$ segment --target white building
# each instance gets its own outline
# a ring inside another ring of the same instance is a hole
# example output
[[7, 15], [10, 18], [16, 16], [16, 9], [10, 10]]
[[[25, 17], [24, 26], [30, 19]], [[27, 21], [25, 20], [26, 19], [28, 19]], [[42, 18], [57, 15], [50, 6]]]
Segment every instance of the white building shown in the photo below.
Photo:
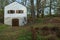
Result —
[[14, 26], [22, 26], [26, 24], [27, 22], [27, 8], [24, 6], [16, 2], [14, 2], [10, 4], [6, 6], [5, 5], [4, 12], [4, 24]]

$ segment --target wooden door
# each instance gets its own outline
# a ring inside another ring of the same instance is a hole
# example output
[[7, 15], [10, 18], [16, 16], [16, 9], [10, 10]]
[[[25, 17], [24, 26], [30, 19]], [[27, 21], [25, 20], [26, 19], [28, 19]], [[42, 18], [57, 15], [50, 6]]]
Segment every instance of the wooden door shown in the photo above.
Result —
[[12, 19], [12, 26], [19, 26], [19, 19]]

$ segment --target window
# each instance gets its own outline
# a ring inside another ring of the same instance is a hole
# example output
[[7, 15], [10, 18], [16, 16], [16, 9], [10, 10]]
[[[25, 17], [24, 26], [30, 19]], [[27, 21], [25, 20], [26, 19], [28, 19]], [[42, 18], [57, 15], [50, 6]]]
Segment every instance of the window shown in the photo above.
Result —
[[16, 10], [16, 13], [23, 13], [23, 10]]
[[15, 13], [15, 11], [13, 10], [8, 10], [8, 13], [11, 14]]

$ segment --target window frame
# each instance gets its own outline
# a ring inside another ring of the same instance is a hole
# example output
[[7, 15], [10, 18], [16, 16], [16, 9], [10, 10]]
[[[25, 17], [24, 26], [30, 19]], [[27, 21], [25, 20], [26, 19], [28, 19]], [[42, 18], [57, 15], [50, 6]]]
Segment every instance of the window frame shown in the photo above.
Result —
[[[24, 12], [24, 10], [16, 10], [16, 13], [19, 14], [23, 14]], [[17, 11], [18, 11], [18, 12], [17, 13]], [[22, 12], [21, 13], [21, 11], [22, 11]]]
[[14, 14], [15, 12], [15, 10], [8, 10], [8, 12], [7, 10], [8, 14]]

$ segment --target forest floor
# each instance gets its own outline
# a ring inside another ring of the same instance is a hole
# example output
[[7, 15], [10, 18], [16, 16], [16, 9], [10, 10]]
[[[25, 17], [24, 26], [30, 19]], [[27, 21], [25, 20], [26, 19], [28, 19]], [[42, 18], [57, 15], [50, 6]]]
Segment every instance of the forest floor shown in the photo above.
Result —
[[7, 25], [1, 24], [0, 25], [0, 40], [32, 40], [32, 36], [31, 27], [32, 27], [37, 30], [37, 40], [60, 40], [60, 17], [56, 17], [48, 18], [50, 17], [46, 18], [40, 18], [36, 19], [35, 23], [36, 22], [37, 23], [32, 24], [24, 25], [26, 26], [16, 27], [12, 27]]

